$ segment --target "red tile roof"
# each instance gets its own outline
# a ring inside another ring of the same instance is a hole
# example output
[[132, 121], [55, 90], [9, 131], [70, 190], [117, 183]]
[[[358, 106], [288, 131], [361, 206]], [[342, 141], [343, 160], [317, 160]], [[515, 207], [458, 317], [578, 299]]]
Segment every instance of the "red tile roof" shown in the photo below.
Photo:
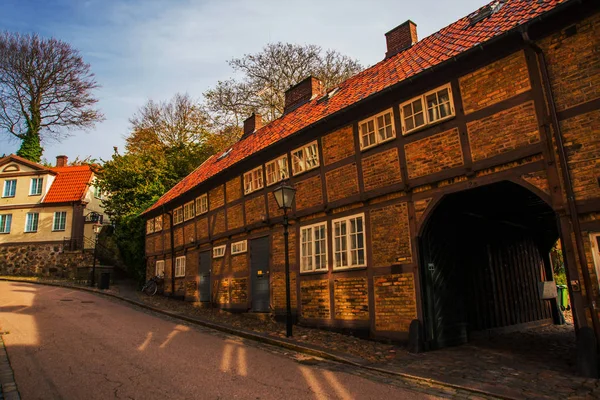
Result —
[[81, 201], [84, 197], [91, 181], [92, 177], [92, 169], [86, 165], [81, 166], [77, 166], [55, 167], [50, 169], [58, 174], [56, 177], [42, 203], [49, 203], [70, 202]]
[[553, 9], [569, 0], [547, 0], [543, 1], [519, 0], [507, 0], [501, 8], [489, 17], [471, 26], [468, 16], [463, 18], [418, 42], [410, 48], [382, 61], [341, 83], [338, 92], [328, 100], [320, 102], [315, 99], [265, 126], [256, 132], [234, 144], [228, 156], [221, 159], [212, 157], [163, 195], [154, 205], [147, 209], [144, 214], [171, 201], [222, 171], [277, 142], [347, 107], [458, 55], [481, 44], [516, 28]]

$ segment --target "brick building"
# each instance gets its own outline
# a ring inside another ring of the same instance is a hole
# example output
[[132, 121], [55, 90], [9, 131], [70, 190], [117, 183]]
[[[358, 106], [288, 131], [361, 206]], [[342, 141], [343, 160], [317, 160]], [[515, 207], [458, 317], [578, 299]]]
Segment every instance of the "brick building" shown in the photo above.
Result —
[[228, 150], [209, 159], [143, 213], [147, 220], [146, 252], [148, 277], [164, 270], [167, 292], [230, 309], [282, 313], [285, 307], [284, 263], [282, 217], [271, 191], [285, 179], [298, 190], [291, 216], [290, 248], [292, 305], [300, 323], [366, 332], [371, 336], [407, 340], [410, 321], [419, 320], [429, 348], [463, 342], [477, 333], [551, 322], [558, 319], [552, 288], [549, 250], [560, 237], [565, 254], [576, 328], [591, 327], [599, 336], [598, 313], [598, 236], [600, 229], [600, 15], [597, 1], [495, 1], [419, 42], [415, 23], [408, 21], [387, 33], [386, 59], [331, 89], [310, 77], [286, 91], [285, 115], [263, 127], [257, 114], [245, 121], [243, 138]]

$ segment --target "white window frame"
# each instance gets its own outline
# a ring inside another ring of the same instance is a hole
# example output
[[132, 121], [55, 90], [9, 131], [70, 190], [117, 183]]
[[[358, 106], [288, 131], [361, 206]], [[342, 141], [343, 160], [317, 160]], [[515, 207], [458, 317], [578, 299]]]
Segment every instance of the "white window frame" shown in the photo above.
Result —
[[208, 198], [207, 194], [204, 194], [196, 198], [196, 214], [199, 215], [204, 214], [208, 212]]
[[[316, 140], [296, 149], [291, 152], [292, 168], [292, 175], [295, 176], [305, 172], [319, 167], [320, 165], [318, 142]], [[310, 149], [313, 145], [316, 153], [313, 157], [310, 153]], [[308, 167], [307, 166], [308, 159], [316, 163]]]
[[[4, 181], [2, 196], [6, 198], [10, 197], [14, 197], [16, 196], [16, 192], [17, 180], [15, 179], [8, 179]], [[13, 183], [14, 181], [14, 185], [12, 185], [12, 193], [11, 195], [8, 191], [9, 187], [9, 183]]]
[[[39, 227], [39, 213], [27, 213], [26, 216], [25, 227], [24, 232], [29, 233], [34, 233], [38, 231]], [[33, 221], [35, 222], [35, 229], [30, 229], [28, 228], [33, 228]], [[30, 220], [33, 220], [31, 223], [30, 225]]]
[[[452, 88], [450, 83], [446, 84], [433, 89], [419, 96], [410, 99], [400, 104], [400, 116], [402, 128], [402, 134], [404, 135], [422, 129], [431, 125], [436, 124], [456, 116], [452, 92]], [[450, 108], [450, 114], [444, 117], [432, 120], [429, 116], [429, 111], [427, 107], [427, 96], [441, 91], [445, 89], [448, 89], [449, 104]], [[420, 125], [409, 130], [406, 129], [404, 110], [404, 106], [411, 104], [418, 100], [420, 101], [422, 108], [424, 124]]]
[[[361, 121], [358, 123], [359, 131], [359, 141], [361, 150], [365, 150], [395, 139], [396, 135], [394, 116], [393, 108], [390, 108], [379, 113]], [[372, 135], [373, 133], [373, 142], [365, 145], [364, 139], [363, 128], [366, 124], [368, 126], [370, 122], [372, 122], [373, 128]], [[379, 131], [388, 127], [391, 126], [391, 136], [382, 139], [380, 136]], [[385, 125], [385, 117], [388, 113], [390, 116], [390, 125]], [[384, 126], [379, 126], [379, 118], [384, 117]]]
[[157, 232], [162, 231], [163, 221], [163, 215], [161, 215], [154, 218], [154, 232]]
[[244, 174], [244, 194], [248, 194], [254, 192], [263, 188], [264, 186], [263, 176], [262, 165], [249, 171]]
[[[333, 270], [339, 270], [356, 268], [365, 267], [367, 262], [366, 230], [365, 227], [365, 217], [364, 212], [360, 214], [356, 214], [336, 219], [332, 221], [332, 233], [333, 255]], [[358, 218], [362, 218], [362, 240], [363, 262], [361, 263], [351, 264], [353, 250], [359, 252], [362, 248], [351, 249], [351, 242], [350, 221]], [[342, 239], [345, 244], [345, 249], [338, 250], [338, 243], [336, 233], [336, 223], [346, 223], [346, 233], [344, 236], [340, 236], [340, 244]], [[336, 255], [339, 253], [345, 253], [347, 265], [337, 265]]]
[[182, 206], [173, 210], [173, 217], [174, 225], [176, 225], [182, 223], [184, 219], [183, 216], [183, 206]]
[[600, 283], [600, 250], [598, 247], [598, 239], [600, 236], [600, 232], [594, 232], [589, 234], [591, 244], [592, 254], [593, 259], [597, 278], [598, 280], [599, 285]]
[[184, 204], [183, 208], [183, 212], [184, 218], [183, 216], [184, 221], [187, 221], [194, 218], [195, 216], [195, 204], [194, 200]]
[[225, 256], [226, 249], [226, 245], [223, 245], [214, 247], [213, 246], [212, 253], [213, 258], [220, 258]]
[[235, 242], [231, 244], [231, 254], [234, 255], [245, 253], [247, 252], [247, 240], [243, 240], [241, 241]]
[[[327, 223], [325, 222], [300, 227], [300, 273], [320, 272], [324, 272], [328, 271], [328, 262], [327, 229]], [[324, 248], [324, 254], [322, 253], [316, 254], [315, 249], [315, 232], [316, 228], [320, 228], [323, 227], [324, 229], [323, 237], [318, 239], [318, 240], [323, 242]], [[324, 256], [324, 263], [318, 268], [316, 267], [317, 256]], [[305, 232], [310, 232], [310, 241], [304, 242], [304, 236]], [[306, 251], [310, 249], [310, 253]]]
[[289, 173], [288, 158], [286, 154], [265, 164], [266, 183], [268, 187], [269, 186], [276, 184], [276, 183], [289, 178]]
[[[36, 177], [32, 178], [31, 177], [30, 186], [30, 190], [29, 194], [30, 196], [41, 195], [43, 187], [43, 176], [42, 178]], [[36, 182], [36, 184], [34, 187], [34, 182]]]
[[[66, 231], [67, 213], [66, 211], [56, 211], [58, 212], [54, 212], [53, 218], [52, 229], [53, 232], [60, 231]], [[60, 215], [64, 215], [64, 220], [62, 220], [63, 224], [62, 228], [59, 226], [58, 230], [55, 223], [60, 222], [60, 216], [58, 222], [56, 217]]]
[[12, 220], [12, 214], [0, 214], [0, 234], [9, 234], [11, 230]]
[[175, 277], [185, 277], [186, 261], [186, 256], [180, 256], [175, 258]]
[[148, 219], [146, 223], [146, 234], [149, 234], [154, 233], [154, 219]]
[[94, 183], [93, 193], [94, 197], [101, 200], [103, 199], [102, 191], [100, 187], [95, 184]]
[[162, 277], [164, 277], [165, 265], [165, 261], [163, 260], [157, 260], [155, 264], [155, 276]]

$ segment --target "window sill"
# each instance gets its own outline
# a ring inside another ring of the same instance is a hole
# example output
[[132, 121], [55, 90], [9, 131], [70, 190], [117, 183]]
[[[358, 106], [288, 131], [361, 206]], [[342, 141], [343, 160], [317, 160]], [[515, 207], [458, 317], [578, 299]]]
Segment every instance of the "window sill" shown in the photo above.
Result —
[[320, 167], [320, 165], [315, 165], [317, 166], [312, 167], [309, 169], [304, 170], [299, 172], [293, 172], [293, 177], [298, 176], [307, 172], [311, 171]]
[[456, 117], [456, 115], [454, 114], [435, 121], [421, 126], [407, 132], [403, 132], [402, 135], [405, 136], [420, 132], [427, 129], [446, 121]]
[[33, 196], [41, 196], [41, 193], [37, 194], [31, 194], [31, 192], [28, 196], [32, 197]]
[[11, 196], [2, 196], [2, 198], [14, 198], [17, 196], [13, 195]]
[[[362, 153], [362, 151], [366, 151], [377, 147], [378, 146], [392, 141], [397, 138], [396, 137], [395, 135], [392, 137], [378, 142], [374, 144], [370, 145], [366, 147], [362, 147], [360, 150]], [[412, 130], [411, 132], [413, 132]]]
[[325, 274], [329, 272], [329, 270], [327, 267], [326, 269], [313, 271], [300, 271], [300, 275], [314, 275]]
[[24, 231], [24, 233], [37, 233], [37, 231]]
[[53, 229], [52, 232], [62, 232], [66, 231], [66, 229]]
[[0, 236], [2, 234], [10, 234], [10, 231], [6, 232], [0, 232]]
[[263, 189], [265, 187], [259, 187], [261, 188], [254, 189], [250, 191], [246, 192], [244, 192], [245, 197], [246, 196], [259, 191]]
[[334, 267], [333, 270], [334, 274], [336, 272], [342, 272], [356, 270], [363, 270], [367, 269], [367, 265], [361, 265], [359, 266], [340, 267], [336, 268], [337, 267]]

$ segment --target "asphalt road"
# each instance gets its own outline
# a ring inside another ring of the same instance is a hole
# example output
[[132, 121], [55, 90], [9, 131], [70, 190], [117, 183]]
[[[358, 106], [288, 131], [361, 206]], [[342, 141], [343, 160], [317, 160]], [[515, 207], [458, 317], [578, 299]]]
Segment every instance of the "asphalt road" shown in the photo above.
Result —
[[301, 361], [301, 355], [244, 340], [206, 329], [179, 323], [100, 296], [68, 289], [21, 283], [0, 281], [0, 331], [10, 332], [3, 336], [22, 399], [289, 399], [411, 399], [433, 397], [337, 370], [326, 363], [314, 365]]

